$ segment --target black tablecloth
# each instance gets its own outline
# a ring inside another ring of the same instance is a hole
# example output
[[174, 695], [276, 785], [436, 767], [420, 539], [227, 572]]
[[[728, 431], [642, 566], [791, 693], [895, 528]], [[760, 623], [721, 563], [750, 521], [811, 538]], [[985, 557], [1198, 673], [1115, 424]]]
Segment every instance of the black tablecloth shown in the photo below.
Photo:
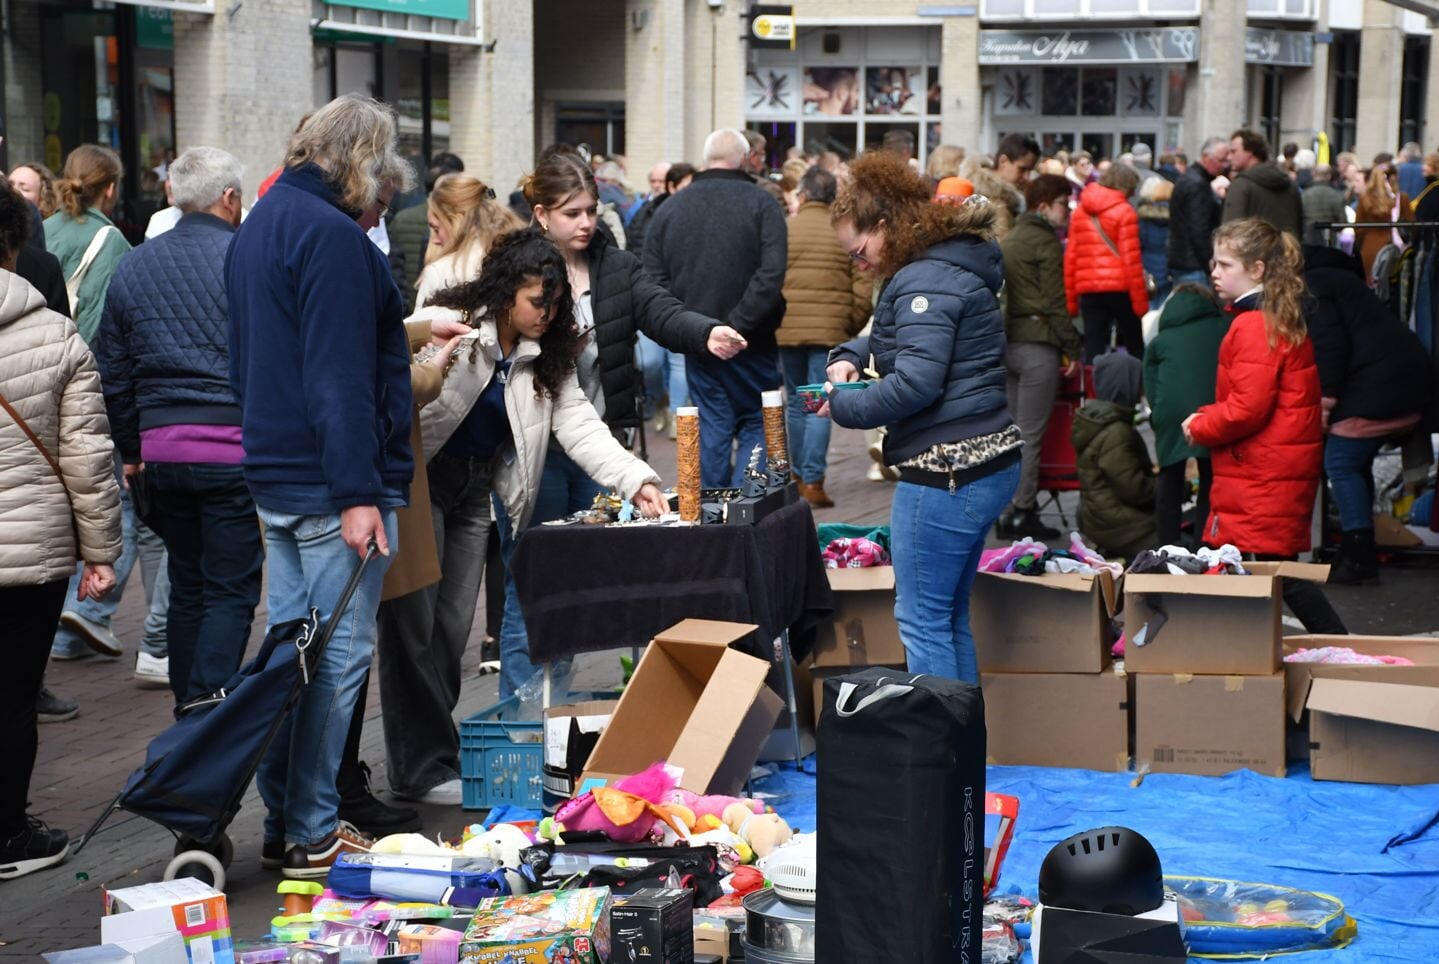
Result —
[[753, 655], [772, 661], [767, 646], [787, 628], [796, 660], [807, 656], [811, 628], [834, 609], [809, 505], [800, 501], [773, 513], [755, 525], [656, 526], [536, 526], [521, 534], [511, 566], [528, 630], [530, 657], [537, 662], [603, 649], [643, 645], [661, 631], [688, 617], [759, 624]]

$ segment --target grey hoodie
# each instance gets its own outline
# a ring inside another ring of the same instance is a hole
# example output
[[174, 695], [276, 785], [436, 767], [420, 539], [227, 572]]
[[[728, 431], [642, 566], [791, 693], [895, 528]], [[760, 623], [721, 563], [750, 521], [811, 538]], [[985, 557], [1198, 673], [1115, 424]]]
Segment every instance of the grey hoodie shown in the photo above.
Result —
[[1287, 173], [1272, 162], [1265, 162], [1254, 166], [1236, 175], [1229, 186], [1223, 206], [1222, 223], [1249, 217], [1257, 217], [1294, 236], [1297, 241], [1301, 238], [1304, 219], [1300, 192]]

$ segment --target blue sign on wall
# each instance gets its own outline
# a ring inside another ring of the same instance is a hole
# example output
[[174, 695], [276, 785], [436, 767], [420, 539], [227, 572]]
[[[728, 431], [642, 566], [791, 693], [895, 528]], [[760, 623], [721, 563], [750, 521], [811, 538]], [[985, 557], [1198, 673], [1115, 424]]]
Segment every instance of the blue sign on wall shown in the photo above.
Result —
[[333, 5], [354, 7], [408, 15], [457, 20], [469, 20], [471, 15], [471, 0], [333, 0]]

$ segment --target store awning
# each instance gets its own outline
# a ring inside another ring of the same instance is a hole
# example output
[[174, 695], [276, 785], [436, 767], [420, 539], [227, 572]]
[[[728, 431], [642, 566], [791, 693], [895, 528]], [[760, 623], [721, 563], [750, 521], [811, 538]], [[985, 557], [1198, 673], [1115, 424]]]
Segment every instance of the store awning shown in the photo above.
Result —
[[176, 12], [180, 12], [204, 15], [213, 15], [215, 11], [215, 4], [210, 0], [158, 0], [114, 0], [114, 2], [136, 6], [156, 8]]
[[347, 3], [312, 0], [312, 30], [333, 30], [347, 33], [470, 46], [486, 46], [479, 24], [483, 23], [483, 0], [353, 0]]

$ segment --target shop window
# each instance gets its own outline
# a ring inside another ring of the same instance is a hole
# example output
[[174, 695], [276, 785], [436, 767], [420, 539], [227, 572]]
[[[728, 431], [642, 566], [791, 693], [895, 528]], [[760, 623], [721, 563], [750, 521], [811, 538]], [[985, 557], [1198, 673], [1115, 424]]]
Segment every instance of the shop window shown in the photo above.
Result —
[[1081, 0], [1033, 0], [1033, 6], [1035, 17], [1042, 17], [1048, 15], [1073, 16], [1078, 14], [1081, 9]]
[[919, 156], [918, 124], [902, 123], [869, 122], [865, 126], [864, 141], [866, 151], [880, 148], [887, 133], [892, 130], [901, 130], [908, 131], [915, 139], [915, 157]]
[[1136, 143], [1143, 143], [1150, 147], [1152, 152], [1156, 154], [1160, 152], [1160, 145], [1156, 145], [1153, 131], [1124, 132], [1120, 136], [1121, 153], [1132, 151]]
[[1093, 160], [1097, 163], [1105, 159], [1111, 159], [1115, 156], [1114, 149], [1114, 135], [1107, 132], [1086, 132], [1081, 135], [1081, 148], [1092, 156]]
[[746, 113], [753, 118], [788, 117], [798, 113], [803, 93], [800, 72], [796, 67], [755, 67], [748, 71], [746, 82]]
[[942, 143], [942, 132], [940, 123], [928, 123], [926, 127], [925, 150], [926, 156]]
[[1047, 157], [1060, 152], [1073, 152], [1075, 141], [1073, 134], [1069, 132], [1043, 132], [1038, 136], [1042, 151]]
[[790, 149], [797, 145], [797, 125], [792, 122], [751, 122], [746, 126], [766, 137], [766, 163], [769, 168], [777, 170], [783, 165]]
[[825, 115], [840, 116], [858, 113], [862, 102], [858, 67], [812, 67], [805, 70], [803, 108], [805, 115]]
[[1159, 69], [1127, 67], [1120, 70], [1119, 108], [1123, 117], [1160, 117], [1164, 92], [1162, 76]]
[[1351, 150], [1355, 144], [1357, 121], [1360, 38], [1357, 32], [1335, 32], [1330, 49], [1330, 72], [1331, 80], [1330, 101], [1332, 112], [1329, 125], [1332, 150], [1336, 152]]
[[1072, 116], [1078, 113], [1079, 93], [1078, 68], [1045, 67], [1042, 76], [1042, 113], [1051, 116]]
[[1173, 118], [1182, 117], [1184, 110], [1187, 85], [1186, 80], [1187, 70], [1183, 67], [1173, 67], [1168, 70], [1167, 75], [1168, 94], [1167, 105], [1167, 116]]
[[591, 152], [607, 156], [625, 153], [624, 118], [624, 105], [620, 103], [588, 103], [584, 104], [559, 104], [556, 109], [556, 141], [578, 146], [585, 145]]
[[1275, 67], [1262, 68], [1259, 128], [1270, 144], [1277, 147], [1280, 143], [1282, 90], [1283, 84], [1280, 69]]
[[816, 155], [832, 150], [844, 158], [854, 157], [858, 150], [858, 128], [856, 124], [843, 122], [805, 122], [803, 133], [803, 146], [806, 154]]
[[1026, 116], [1035, 114], [1039, 103], [1039, 83], [1040, 71], [1034, 68], [1007, 68], [999, 71], [994, 88], [994, 116]]
[[939, 114], [942, 110], [942, 88], [939, 78], [939, 68], [935, 66], [928, 67], [927, 76], [926, 107], [928, 112], [933, 115]]
[[1400, 122], [1397, 143], [1424, 142], [1425, 126], [1424, 119], [1426, 107], [1425, 89], [1429, 67], [1429, 38], [1412, 36], [1406, 38], [1401, 79], [1401, 99]]
[[1089, 116], [1114, 116], [1116, 112], [1118, 77], [1118, 69], [1113, 67], [1086, 67], [1082, 73], [1080, 100], [1082, 114]]
[[925, 112], [926, 94], [923, 71], [918, 67], [870, 67], [866, 69], [865, 112], [874, 115], [921, 115]]

